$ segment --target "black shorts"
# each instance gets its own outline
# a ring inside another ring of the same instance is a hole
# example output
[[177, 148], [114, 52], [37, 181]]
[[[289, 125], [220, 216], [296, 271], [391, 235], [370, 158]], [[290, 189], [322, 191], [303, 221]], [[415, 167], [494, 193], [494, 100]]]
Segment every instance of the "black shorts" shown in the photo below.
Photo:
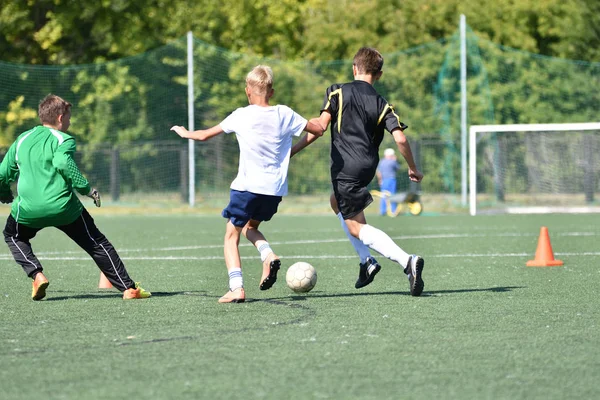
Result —
[[344, 219], [348, 219], [353, 217], [363, 211], [366, 207], [372, 203], [373, 199], [368, 189], [362, 182], [356, 181], [348, 181], [334, 180], [332, 183], [335, 197], [340, 211]]

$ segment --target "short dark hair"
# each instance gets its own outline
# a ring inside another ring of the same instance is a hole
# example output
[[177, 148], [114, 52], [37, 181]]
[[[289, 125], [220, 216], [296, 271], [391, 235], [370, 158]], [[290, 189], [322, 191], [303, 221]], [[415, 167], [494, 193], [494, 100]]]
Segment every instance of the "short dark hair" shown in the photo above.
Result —
[[382, 69], [384, 61], [382, 56], [376, 49], [368, 47], [362, 47], [358, 51], [354, 57], [352, 64], [356, 66], [359, 73], [364, 73], [372, 75], [379, 73]]
[[70, 110], [72, 104], [66, 101], [60, 97], [52, 94], [48, 94], [45, 98], [41, 100], [38, 109], [38, 114], [40, 121], [44, 124], [54, 124], [57, 122], [59, 115], [64, 115], [71, 111]]

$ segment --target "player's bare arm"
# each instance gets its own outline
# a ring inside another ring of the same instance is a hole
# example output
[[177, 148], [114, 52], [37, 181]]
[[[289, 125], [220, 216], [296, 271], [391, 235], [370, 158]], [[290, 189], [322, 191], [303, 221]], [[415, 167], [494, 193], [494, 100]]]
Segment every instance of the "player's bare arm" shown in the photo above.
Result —
[[307, 124], [304, 129], [307, 133], [292, 147], [291, 152], [291, 157], [315, 141], [322, 136], [325, 129], [321, 124], [319, 118], [313, 118], [307, 122]]
[[304, 131], [308, 132], [318, 137], [322, 136], [326, 128], [323, 128], [318, 118], [314, 118], [308, 121], [306, 126], [304, 129]]
[[423, 174], [419, 171], [417, 167], [408, 141], [402, 130], [399, 128], [393, 130], [392, 134], [400, 152], [404, 158], [407, 163], [408, 167], [408, 172], [410, 181], [419, 182], [423, 179]]
[[210, 128], [203, 130], [197, 130], [192, 132], [188, 131], [185, 127], [181, 126], [174, 126], [170, 129], [176, 132], [180, 137], [190, 139], [201, 141], [207, 140], [224, 132], [220, 125], [217, 125]]
[[291, 149], [291, 153], [290, 157], [292, 157], [299, 152], [316, 140], [317, 140], [319, 136], [311, 134], [312, 133], [308, 133], [301, 137], [301, 138], [297, 143], [293, 145]]
[[323, 131], [327, 130], [328, 127], [330, 122], [331, 122], [331, 115], [328, 111], [324, 110], [318, 118], [317, 118], [319, 122], [323, 129]]

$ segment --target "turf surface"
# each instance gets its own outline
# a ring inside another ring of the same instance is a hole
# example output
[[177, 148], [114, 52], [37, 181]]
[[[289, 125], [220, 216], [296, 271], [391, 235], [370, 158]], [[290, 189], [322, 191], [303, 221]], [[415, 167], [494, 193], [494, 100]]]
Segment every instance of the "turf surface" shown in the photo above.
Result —
[[[241, 240], [247, 303], [220, 305], [217, 300], [228, 288], [222, 248], [223, 218], [199, 216], [138, 216], [96, 216], [96, 223], [118, 249], [132, 277], [154, 294], [149, 300], [123, 301], [117, 291], [97, 289], [99, 273], [92, 260], [56, 229], [43, 230], [32, 242], [50, 281], [46, 299], [37, 303], [30, 300], [31, 283], [5, 249], [0, 258], [3, 264], [0, 291], [0, 399], [378, 399], [421, 398], [450, 399], [600, 399], [600, 322], [599, 215], [369, 217], [369, 223], [386, 231], [405, 250], [425, 257], [424, 296], [415, 299], [408, 294], [408, 282], [398, 266], [378, 256], [383, 268], [373, 283], [362, 290], [354, 289], [359, 263], [334, 216], [277, 216], [262, 229], [283, 262], [278, 281], [270, 291], [258, 290], [261, 267], [257, 251]], [[315, 289], [304, 295], [293, 294], [285, 285], [285, 269], [293, 262], [303, 260], [314, 264], [319, 276]], [[548, 226], [555, 257], [566, 262], [563, 267], [534, 268], [524, 266], [534, 255], [542, 225]]]

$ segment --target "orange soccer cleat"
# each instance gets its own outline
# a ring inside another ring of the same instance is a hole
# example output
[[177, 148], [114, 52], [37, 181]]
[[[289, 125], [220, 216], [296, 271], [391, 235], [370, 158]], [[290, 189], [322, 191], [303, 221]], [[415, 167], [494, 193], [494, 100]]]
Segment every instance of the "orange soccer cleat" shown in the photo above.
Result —
[[139, 285], [136, 281], [135, 285], [135, 289], [131, 288], [124, 291], [123, 294], [123, 299], [127, 300], [132, 299], [142, 299], [151, 297], [151, 292], [147, 291], [140, 286]]
[[231, 291], [232, 290], [229, 291], [217, 301], [220, 303], [241, 303], [245, 301], [245, 293], [244, 289], [241, 287]]
[[279, 258], [272, 252], [263, 263], [263, 272], [259, 286], [260, 290], [267, 290], [271, 288], [277, 279], [277, 274], [281, 266], [281, 262]]
[[42, 300], [46, 294], [46, 289], [49, 285], [49, 281], [44, 275], [43, 273], [39, 272], [35, 277], [32, 283], [32, 300], [37, 301]]

